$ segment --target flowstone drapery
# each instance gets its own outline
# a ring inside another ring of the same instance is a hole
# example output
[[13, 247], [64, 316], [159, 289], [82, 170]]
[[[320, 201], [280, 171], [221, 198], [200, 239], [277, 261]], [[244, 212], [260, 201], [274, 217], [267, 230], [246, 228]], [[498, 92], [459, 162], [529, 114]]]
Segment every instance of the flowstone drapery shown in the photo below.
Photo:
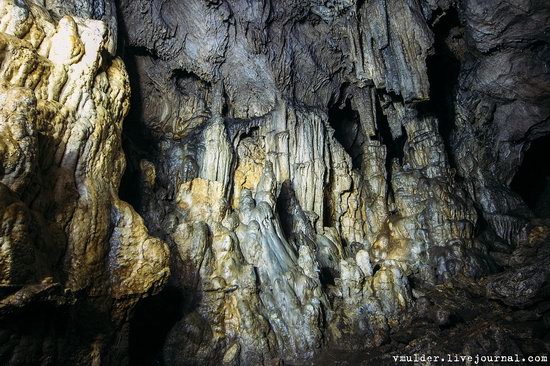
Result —
[[[0, 363], [92, 364], [241, 365], [313, 364], [333, 353], [362, 362], [391, 362], [379, 354], [429, 352], [432, 347], [448, 350], [447, 339], [462, 339], [465, 348], [451, 352], [544, 352], [549, 333], [533, 323], [548, 318], [548, 223], [543, 205], [550, 201], [543, 176], [536, 196], [526, 194], [522, 163], [527, 150], [550, 132], [550, 89], [549, 58], [550, 7], [546, 1], [450, 0], [230, 0], [10, 1], [0, 2], [0, 292]], [[472, 325], [482, 333], [492, 329], [486, 343], [465, 335]]]

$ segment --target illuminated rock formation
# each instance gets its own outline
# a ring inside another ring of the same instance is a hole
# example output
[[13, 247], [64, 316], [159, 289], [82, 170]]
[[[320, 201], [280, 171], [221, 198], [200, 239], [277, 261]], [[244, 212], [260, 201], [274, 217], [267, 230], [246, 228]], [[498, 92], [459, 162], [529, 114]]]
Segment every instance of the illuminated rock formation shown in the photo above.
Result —
[[[498, 322], [509, 317], [533, 320], [546, 319], [548, 310], [532, 310], [548, 297], [549, 229], [541, 210], [528, 206], [515, 178], [529, 145], [550, 132], [549, 6], [545, 1], [403, 0], [188, 0], [46, 1], [0, 1], [0, 215], [3, 224], [0, 233], [0, 337], [8, 339], [6, 351], [0, 349], [0, 362], [83, 364], [250, 365], [311, 364], [330, 351], [383, 363], [372, 352], [430, 352], [442, 331], [441, 349], [446, 350], [449, 326], [465, 338], [463, 352], [525, 351], [536, 332], [518, 341], [509, 335], [516, 329]], [[479, 332], [494, 329], [486, 344], [464, 335], [477, 320]], [[49, 311], [28, 321], [37, 327], [17, 324], [31, 308]], [[529, 315], [515, 313], [514, 307], [526, 308]]]
[[[128, 46], [126, 58], [134, 74], [134, 103], [141, 107], [130, 116], [128, 154], [133, 160], [132, 181], [141, 176], [140, 199], [134, 201], [150, 229], [169, 242], [185, 269], [170, 285], [187, 291], [180, 308], [185, 309], [182, 320], [170, 327], [163, 353], [170, 364], [215, 362], [222, 356], [226, 364], [257, 364], [275, 359], [306, 360], [327, 342], [341, 349], [358, 350], [387, 342], [391, 330], [414, 305], [410, 280], [432, 286], [463, 275], [476, 278], [496, 269], [487, 235], [511, 247], [519, 242], [530, 215], [526, 206], [507, 186], [519, 164], [526, 141], [536, 138], [532, 126], [547, 130], [549, 111], [542, 101], [548, 98], [548, 75], [537, 60], [530, 63], [534, 87], [521, 82], [515, 91], [501, 91], [499, 86], [521, 76], [514, 66], [542, 35], [541, 30], [514, 25], [532, 19], [548, 20], [548, 7], [539, 2], [522, 11], [494, 1], [495, 18], [508, 23], [495, 30], [481, 15], [486, 6], [478, 2], [418, 1], [185, 1], [122, 1], [120, 5]], [[510, 128], [502, 126], [492, 135], [491, 128], [505, 122], [503, 113], [485, 117], [477, 108], [488, 102], [493, 110], [510, 110], [507, 98], [522, 106], [515, 113], [538, 117], [515, 129], [516, 140], [509, 140]], [[457, 67], [444, 76], [446, 61]], [[548, 54], [543, 46], [528, 52]], [[490, 29], [494, 37], [480, 37]], [[502, 67], [487, 68], [493, 61]], [[132, 128], [139, 121], [142, 131]]]
[[[70, 13], [57, 20], [38, 4], [1, 0], [0, 41], [1, 54], [0, 83], [0, 215], [3, 221], [0, 236], [0, 284], [4, 298], [0, 303], [3, 339], [2, 361], [11, 364], [32, 364], [42, 360], [55, 363], [89, 364], [101, 361], [115, 343], [114, 338], [137, 300], [161, 289], [169, 274], [167, 245], [148, 234], [142, 219], [129, 205], [118, 198], [117, 191], [125, 165], [120, 138], [123, 120], [128, 111], [130, 93], [127, 73], [121, 60], [110, 55], [108, 47], [115, 37], [103, 22], [79, 17], [79, 13]], [[50, 331], [39, 329], [47, 322], [53, 322]], [[61, 343], [57, 341], [65, 326], [67, 331]]]

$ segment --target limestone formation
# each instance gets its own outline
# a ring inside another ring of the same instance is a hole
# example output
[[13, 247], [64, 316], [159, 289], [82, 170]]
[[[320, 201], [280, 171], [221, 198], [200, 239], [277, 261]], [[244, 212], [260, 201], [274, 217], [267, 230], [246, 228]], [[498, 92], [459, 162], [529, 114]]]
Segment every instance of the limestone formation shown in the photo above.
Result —
[[[0, 214], [2, 218], [0, 236], [0, 284], [3, 298], [0, 312], [2, 340], [1, 362], [8, 364], [96, 364], [123, 356], [112, 348], [136, 301], [160, 290], [168, 278], [168, 250], [165, 243], [149, 235], [142, 219], [131, 206], [118, 198], [118, 189], [125, 165], [121, 144], [122, 123], [129, 109], [129, 87], [128, 76], [122, 61], [108, 53], [117, 34], [111, 34], [106, 23], [88, 18], [86, 13], [67, 9], [59, 14], [46, 11], [49, 4], [1, 0], [0, 67]], [[58, 332], [67, 332], [62, 338]]]
[[[0, 344], [0, 363], [15, 364], [305, 365], [338, 363], [338, 354], [353, 364], [392, 364], [389, 355], [438, 352], [535, 354], [549, 351], [548, 297], [550, 225], [541, 208], [532, 206], [519, 182], [529, 149], [550, 133], [550, 84], [549, 61], [550, 5], [546, 0], [228, 0], [0, 1]], [[540, 202], [550, 202], [550, 181], [541, 168], [542, 191]], [[48, 309], [21, 324], [20, 320], [33, 309]]]
[[[149, 227], [168, 240], [194, 272], [183, 276], [177, 287], [184, 287], [198, 275], [202, 281], [183, 302], [210, 303], [212, 287], [231, 296], [189, 312], [203, 318], [203, 350], [221, 347], [225, 362], [251, 364], [277, 357], [293, 361], [307, 359], [327, 342], [352, 351], [384, 343], [404, 312], [413, 307], [410, 279], [433, 286], [461, 275], [477, 277], [495, 270], [489, 244], [480, 238], [485, 235], [516, 246], [530, 217], [528, 209], [508, 186], [527, 143], [548, 128], [548, 74], [543, 71], [545, 45], [531, 46], [543, 37], [541, 28], [517, 25], [533, 21], [548, 25], [549, 7], [537, 1], [521, 9], [496, 1], [492, 4], [499, 27], [495, 30], [481, 14], [488, 5], [469, 1], [381, 1], [212, 2], [190, 1], [122, 1], [120, 7], [129, 48], [127, 58], [136, 71], [134, 103], [145, 107], [130, 117], [141, 122], [146, 133], [129, 132], [133, 138], [128, 155], [139, 154], [155, 165], [156, 181], [141, 196], [139, 205]], [[191, 341], [185, 327], [176, 323], [168, 332], [177, 342], [164, 346], [164, 357], [200, 363], [212, 359], [211, 353], [177, 351]], [[253, 304], [262, 326], [227, 306], [235, 301]], [[436, 73], [448, 59], [457, 64], [456, 77]], [[529, 63], [530, 84], [522, 80], [528, 51], [540, 56]], [[446, 83], [447, 101], [436, 95]], [[136, 175], [147, 181], [147, 170], [135, 169]], [[525, 123], [511, 123], [510, 110]], [[510, 83], [520, 83], [516, 90], [501, 89]], [[491, 287], [497, 296], [508, 290]], [[238, 282], [248, 277], [246, 291]], [[492, 112], [482, 112], [484, 102]]]

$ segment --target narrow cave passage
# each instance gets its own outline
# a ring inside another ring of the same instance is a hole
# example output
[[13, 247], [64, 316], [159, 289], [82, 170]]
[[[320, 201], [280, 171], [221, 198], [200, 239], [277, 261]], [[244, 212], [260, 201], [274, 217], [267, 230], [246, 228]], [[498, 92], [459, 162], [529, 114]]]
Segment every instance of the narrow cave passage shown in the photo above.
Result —
[[[452, 8], [442, 14], [438, 20], [433, 26], [434, 38], [434, 54], [427, 59], [427, 68], [430, 85], [430, 101], [427, 105], [420, 108], [427, 108], [429, 112], [434, 114], [437, 118], [439, 122], [439, 131], [447, 147], [451, 146], [451, 138], [452, 132], [455, 127], [455, 120], [456, 116], [455, 106], [456, 90], [459, 78], [461, 67], [461, 62], [458, 55], [463, 52], [464, 44], [464, 31], [461, 25], [458, 13], [456, 9]], [[452, 153], [452, 149], [447, 149], [450, 164], [454, 167], [455, 163]]]
[[130, 109], [128, 114], [123, 123], [122, 142], [122, 146], [126, 157], [126, 168], [123, 175], [119, 189], [119, 195], [121, 199], [127, 202], [141, 214], [141, 199], [140, 174], [139, 163], [141, 159], [147, 157], [150, 161], [154, 156], [151, 147], [154, 146], [154, 139], [145, 125], [142, 120], [144, 112], [142, 102], [142, 91], [140, 87], [140, 73], [137, 63], [137, 57], [153, 57], [141, 48], [126, 48], [123, 56], [126, 67], [128, 71], [131, 90], [130, 103]]
[[524, 156], [523, 162], [510, 185], [512, 189], [522, 197], [530, 209], [540, 218], [550, 218], [550, 165], [548, 161], [550, 154], [550, 135], [540, 138], [532, 142], [530, 147], [526, 152]]
[[149, 297], [139, 302], [130, 322], [129, 341], [129, 356], [131, 365], [164, 365], [163, 348], [167, 336], [176, 321], [180, 319], [183, 307], [182, 300], [182, 294], [180, 290], [172, 286], [168, 286], [157, 295]]
[[[345, 102], [334, 104], [329, 110], [328, 116], [330, 125], [334, 130], [334, 138], [338, 141], [345, 151], [352, 158], [352, 169], [361, 170], [363, 155], [363, 146], [367, 140], [361, 126], [359, 113], [351, 107], [351, 99], [346, 99]], [[334, 178], [331, 174], [324, 191], [324, 197], [323, 220], [325, 226], [332, 227], [336, 225], [335, 208], [332, 195], [333, 190]], [[324, 283], [334, 283], [333, 276], [321, 271], [321, 281]]]
[[360, 169], [362, 160], [363, 150], [362, 146], [365, 141], [365, 137], [361, 128], [358, 112], [352, 109], [350, 100], [348, 99], [343, 107], [333, 106], [329, 111], [329, 122], [335, 131], [334, 136], [352, 159], [352, 165], [354, 169]]
[[[130, 103], [131, 108], [123, 124], [122, 145], [127, 161], [126, 169], [122, 178], [119, 193], [120, 198], [131, 204], [138, 213], [144, 217], [147, 213], [146, 198], [141, 180], [140, 161], [144, 159], [151, 161], [157, 161], [159, 140], [145, 124], [143, 120], [145, 106], [143, 102], [144, 96], [141, 79], [143, 75], [138, 66], [139, 58], [157, 58], [146, 50], [142, 48], [126, 47], [124, 51], [123, 59], [128, 70], [132, 93]], [[164, 289], [157, 294], [149, 296], [139, 301], [131, 315], [129, 323], [128, 356], [130, 365], [166, 365], [163, 353], [163, 349], [167, 337], [174, 324], [181, 318], [184, 307], [184, 294], [180, 288], [173, 285], [171, 281]], [[164, 239], [149, 221], [144, 220], [150, 234]], [[187, 76], [183, 73], [177, 72], [175, 78], [182, 78]], [[174, 259], [172, 258], [171, 269], [174, 273]]]

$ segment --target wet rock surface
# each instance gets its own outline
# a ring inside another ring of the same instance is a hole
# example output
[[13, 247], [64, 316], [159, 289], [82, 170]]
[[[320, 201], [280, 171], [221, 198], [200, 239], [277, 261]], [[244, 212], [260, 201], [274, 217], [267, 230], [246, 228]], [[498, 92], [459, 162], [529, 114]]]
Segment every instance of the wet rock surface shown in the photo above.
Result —
[[42, 2], [6, 1], [0, 2], [0, 187], [0, 363], [18, 365], [43, 364], [80, 364], [119, 363], [127, 357], [123, 342], [128, 316], [139, 299], [159, 291], [169, 276], [168, 249], [165, 243], [149, 235], [142, 219], [130, 205], [120, 200], [117, 193], [125, 164], [120, 138], [123, 120], [129, 109], [129, 80], [122, 60], [110, 54], [116, 34], [110, 32], [108, 23], [90, 19], [85, 11], [56, 2], [55, 11], [48, 12]]
[[[413, 288], [415, 305], [403, 318], [401, 324], [391, 331], [387, 344], [358, 353], [343, 352], [337, 348], [329, 348], [310, 363], [314, 365], [332, 365], [407, 364], [394, 361], [394, 356], [437, 356], [455, 363], [464, 364], [456, 355], [489, 356], [510, 355], [519, 360], [519, 364], [533, 364], [526, 361], [528, 356], [548, 354], [548, 312], [550, 308], [548, 281], [548, 264], [550, 260], [550, 240], [547, 222], [540, 222], [529, 228], [531, 238], [524, 242], [512, 253], [506, 254], [506, 259], [515, 261], [513, 267], [505, 266], [500, 273], [486, 276], [473, 280], [467, 277], [459, 276], [443, 284], [427, 288], [420, 286]], [[531, 276], [530, 270], [537, 274]]]
[[0, 331], [0, 364], [278, 365], [393, 364], [392, 354], [548, 354], [549, 246], [550, 179], [542, 157], [550, 151], [544, 142], [550, 131], [550, 6], [546, 1], [404, 0], [213, 0], [0, 1]]

